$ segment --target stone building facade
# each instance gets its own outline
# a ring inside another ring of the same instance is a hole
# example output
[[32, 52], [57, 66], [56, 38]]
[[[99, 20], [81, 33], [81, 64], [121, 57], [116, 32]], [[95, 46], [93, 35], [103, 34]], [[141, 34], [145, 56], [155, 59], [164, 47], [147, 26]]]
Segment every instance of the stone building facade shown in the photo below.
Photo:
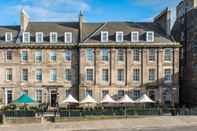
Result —
[[23, 93], [27, 93], [31, 97], [37, 101], [44, 103], [48, 103], [52, 106], [56, 106], [57, 101], [60, 105], [68, 94], [72, 94], [76, 98], [80, 100], [84, 98], [88, 93], [99, 102], [107, 93], [117, 99], [126, 94], [135, 99], [146, 93], [153, 99], [161, 103], [168, 103], [172, 104], [179, 103], [179, 51], [180, 45], [171, 39], [170, 34], [170, 12], [167, 8], [157, 16], [153, 22], [118, 22], [92, 23], [84, 22], [82, 13], [79, 17], [79, 22], [33, 22], [29, 21], [27, 13], [23, 10], [21, 12], [21, 26], [0, 26], [0, 33], [1, 39], [0, 44], [0, 88], [2, 103], [8, 104]]
[[197, 5], [197, 1], [195, 0], [183, 0], [177, 7], [177, 11], [179, 15], [177, 15], [177, 18], [172, 30], [172, 35], [177, 42], [178, 40], [183, 47], [182, 50], [180, 54], [180, 87], [180, 93], [181, 97], [180, 101], [182, 105], [192, 106], [196, 106], [197, 104], [197, 85], [197, 58], [196, 60], [197, 52], [196, 46], [197, 48], [196, 33], [196, 26], [197, 18], [196, 20], [197, 12], [197, 8], [196, 10]]

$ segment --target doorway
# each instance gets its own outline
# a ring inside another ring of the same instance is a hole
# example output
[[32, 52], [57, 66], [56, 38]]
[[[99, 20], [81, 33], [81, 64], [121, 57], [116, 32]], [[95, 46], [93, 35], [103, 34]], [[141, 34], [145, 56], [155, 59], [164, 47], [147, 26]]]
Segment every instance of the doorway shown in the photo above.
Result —
[[51, 107], [56, 107], [57, 105], [57, 90], [51, 90], [50, 95], [50, 99], [51, 97], [50, 102]]

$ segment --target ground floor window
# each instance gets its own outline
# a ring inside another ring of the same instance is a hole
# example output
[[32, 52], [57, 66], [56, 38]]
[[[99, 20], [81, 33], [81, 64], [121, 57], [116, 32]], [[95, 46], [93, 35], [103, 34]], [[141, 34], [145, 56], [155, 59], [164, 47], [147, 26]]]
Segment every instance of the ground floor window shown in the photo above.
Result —
[[123, 97], [125, 93], [125, 91], [123, 90], [118, 90], [118, 97]]
[[12, 101], [13, 100], [12, 91], [10, 88], [9, 90], [5, 90], [5, 104], [10, 104]]
[[89, 95], [92, 96], [92, 90], [88, 89], [85, 91], [85, 96]]
[[71, 93], [70, 89], [66, 89], [65, 94], [65, 98], [69, 96], [68, 95]]
[[40, 103], [42, 103], [42, 91], [43, 90], [39, 89], [37, 90], [36, 91], [36, 101]]
[[104, 98], [108, 93], [109, 95], [109, 91], [107, 90], [103, 90], [102, 93], [102, 98]]
[[139, 98], [141, 94], [140, 90], [134, 90], [133, 93], [133, 97], [134, 99], [138, 99]]

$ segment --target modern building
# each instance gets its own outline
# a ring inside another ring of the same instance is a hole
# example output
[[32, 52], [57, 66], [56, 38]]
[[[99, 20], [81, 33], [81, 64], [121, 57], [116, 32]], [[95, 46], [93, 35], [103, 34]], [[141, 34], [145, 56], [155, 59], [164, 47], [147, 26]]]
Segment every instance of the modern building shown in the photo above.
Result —
[[167, 8], [157, 16], [153, 22], [113, 22], [89, 23], [84, 21], [83, 14], [80, 12], [79, 21], [73, 22], [35, 22], [29, 21], [27, 13], [23, 9], [21, 12], [21, 26], [0, 26], [0, 33], [0, 91], [2, 99], [2, 103], [7, 104], [21, 95], [21, 93], [26, 93], [37, 101], [42, 102], [49, 103], [52, 107], [56, 106], [56, 102], [61, 103], [69, 93], [80, 100], [88, 94], [93, 96], [99, 102], [107, 93], [117, 99], [126, 94], [135, 99], [146, 93], [154, 100], [162, 104], [168, 103], [172, 104], [179, 103], [179, 51], [180, 45], [171, 39], [170, 34], [170, 19], [171, 13]]
[[180, 95], [181, 97], [180, 102], [182, 105], [191, 106], [196, 106], [197, 104], [197, 53], [197, 43], [196, 36], [197, 28], [196, 30], [197, 16], [197, 0], [183, 0], [177, 7], [177, 18], [172, 30], [172, 34], [175, 40], [179, 42], [183, 47], [180, 56], [181, 56], [180, 67]]

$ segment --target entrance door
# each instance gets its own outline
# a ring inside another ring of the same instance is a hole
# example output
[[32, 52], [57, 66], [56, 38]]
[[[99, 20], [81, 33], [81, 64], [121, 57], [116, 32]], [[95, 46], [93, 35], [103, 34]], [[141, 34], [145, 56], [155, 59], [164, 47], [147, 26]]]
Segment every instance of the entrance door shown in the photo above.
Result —
[[51, 107], [56, 107], [57, 103], [57, 91], [56, 90], [52, 90], [51, 93], [51, 100], [50, 104], [51, 102]]

